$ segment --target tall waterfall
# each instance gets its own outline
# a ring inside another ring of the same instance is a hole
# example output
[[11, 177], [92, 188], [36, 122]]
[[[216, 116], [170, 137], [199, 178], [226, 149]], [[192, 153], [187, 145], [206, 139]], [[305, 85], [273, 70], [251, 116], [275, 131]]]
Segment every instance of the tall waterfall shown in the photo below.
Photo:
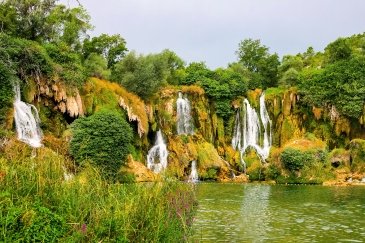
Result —
[[243, 160], [243, 156], [249, 147], [254, 149], [263, 163], [268, 158], [270, 150], [272, 143], [272, 136], [271, 121], [268, 114], [265, 103], [265, 97], [264, 92], [260, 97], [260, 106], [259, 115], [256, 111], [250, 104], [246, 98], [244, 101], [243, 112], [237, 112], [235, 120], [234, 132], [232, 140], [232, 144], [233, 148], [239, 150], [241, 153], [241, 161], [245, 167], [245, 163]]
[[147, 167], [151, 170], [156, 173], [160, 173], [161, 171], [167, 167], [167, 162], [168, 152], [167, 147], [164, 141], [161, 130], [160, 129], [157, 133], [156, 141], [153, 147], [148, 151], [147, 160]]
[[181, 92], [179, 92], [179, 96], [177, 100], [177, 133], [180, 134], [192, 134], [194, 133], [193, 128], [191, 114], [191, 108], [190, 103], [186, 96], [184, 98]]
[[199, 178], [197, 170], [197, 163], [194, 159], [191, 164], [191, 173], [190, 173], [188, 181], [191, 182], [193, 182], [194, 183], [199, 181]]
[[15, 98], [14, 105], [14, 116], [17, 134], [19, 140], [24, 142], [31, 146], [36, 148], [42, 146], [41, 140], [42, 138], [42, 132], [39, 126], [40, 121], [37, 109], [32, 105], [21, 101], [20, 87], [18, 83], [14, 87]]

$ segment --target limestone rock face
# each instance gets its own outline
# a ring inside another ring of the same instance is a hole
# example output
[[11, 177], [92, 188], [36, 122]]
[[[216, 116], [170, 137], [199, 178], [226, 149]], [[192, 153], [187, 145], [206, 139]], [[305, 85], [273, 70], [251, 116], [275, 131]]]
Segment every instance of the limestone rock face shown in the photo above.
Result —
[[133, 108], [130, 106], [128, 106], [124, 98], [123, 97], [119, 97], [119, 104], [121, 107], [127, 111], [127, 116], [128, 114], [129, 121], [136, 121], [138, 124], [138, 133], [141, 138], [142, 136], [142, 135], [146, 133], [146, 131], [142, 125], [142, 122], [140, 117], [134, 113]]
[[75, 118], [84, 115], [84, 111], [83, 104], [78, 88], [72, 88], [70, 92], [67, 92], [66, 86], [63, 84], [58, 82], [51, 84], [44, 82], [39, 84], [39, 93], [35, 95], [38, 96], [38, 100], [43, 100], [45, 104], [49, 105], [49, 100], [52, 100], [55, 104], [54, 108], [58, 110], [63, 113], [67, 113], [70, 117]]
[[142, 163], [134, 160], [132, 156], [130, 154], [127, 159], [127, 164], [122, 168], [121, 172], [124, 173], [129, 173], [134, 175], [135, 177], [136, 182], [148, 182], [155, 181], [160, 179], [159, 175], [155, 174], [151, 171]]

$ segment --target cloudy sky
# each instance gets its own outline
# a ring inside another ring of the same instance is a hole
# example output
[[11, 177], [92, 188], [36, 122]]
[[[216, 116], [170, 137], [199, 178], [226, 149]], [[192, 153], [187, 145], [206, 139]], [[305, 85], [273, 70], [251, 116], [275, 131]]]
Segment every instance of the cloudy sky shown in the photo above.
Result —
[[[102, 33], [113, 34], [119, 33], [126, 39], [128, 50], [135, 50], [140, 53], [155, 53], [167, 48], [175, 52], [188, 63], [194, 61], [205, 61], [210, 68], [224, 67], [230, 62], [236, 61], [235, 52], [240, 41], [247, 38], [260, 39], [262, 43], [270, 48], [270, 52], [276, 52], [281, 56], [287, 54], [294, 54], [305, 51], [309, 45], [320, 51], [330, 42], [337, 38], [365, 32], [365, 0], [359, 0], [79, 0], [91, 16], [95, 29], [91, 35], [98, 35]], [[61, 0], [66, 5], [74, 6], [78, 0]]]

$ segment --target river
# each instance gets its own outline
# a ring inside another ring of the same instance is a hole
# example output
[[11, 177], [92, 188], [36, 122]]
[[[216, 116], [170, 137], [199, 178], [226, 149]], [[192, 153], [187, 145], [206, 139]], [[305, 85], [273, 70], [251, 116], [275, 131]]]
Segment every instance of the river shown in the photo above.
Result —
[[197, 196], [199, 204], [196, 216], [193, 225], [193, 235], [189, 241], [194, 242], [316, 242], [365, 242], [365, 186], [334, 187], [301, 185], [275, 185], [253, 184], [234, 184], [202, 183], [197, 185]]

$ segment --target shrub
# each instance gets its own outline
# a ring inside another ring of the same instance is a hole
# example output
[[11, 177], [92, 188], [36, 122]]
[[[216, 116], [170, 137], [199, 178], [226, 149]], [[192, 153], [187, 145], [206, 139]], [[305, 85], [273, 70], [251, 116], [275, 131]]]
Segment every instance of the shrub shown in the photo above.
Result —
[[88, 57], [84, 62], [84, 64], [86, 71], [87, 75], [93, 77], [97, 77], [103, 79], [109, 79], [110, 75], [110, 70], [107, 69], [107, 62], [102, 56], [95, 53], [91, 53]]
[[70, 152], [71, 154], [79, 164], [86, 160], [89, 160], [101, 169], [103, 175], [110, 179], [115, 174], [124, 162], [126, 157], [129, 152], [129, 148], [133, 135], [131, 127], [119, 113], [104, 110], [106, 111], [101, 111], [89, 117], [77, 119], [72, 125], [73, 137], [70, 144]]
[[6, 111], [12, 104], [12, 102], [14, 95], [11, 82], [11, 74], [9, 70], [0, 62], [0, 84], [1, 82], [0, 89], [0, 104], [2, 104], [0, 110], [0, 124], [3, 122], [6, 117]]
[[276, 167], [278, 166], [274, 164], [270, 164], [265, 171], [265, 176], [268, 180], [269, 179], [275, 180], [276, 179], [281, 175], [280, 168]]
[[218, 175], [218, 169], [216, 168], [210, 168], [208, 169], [200, 176], [202, 180], [217, 180], [218, 176], [217, 173]]
[[4, 237], [9, 241], [16, 241], [20, 239], [23, 242], [55, 242], [67, 231], [67, 227], [65, 219], [52, 211], [38, 202], [36, 202], [28, 208], [21, 206], [16, 206], [10, 203], [9, 195], [4, 194], [0, 196], [7, 203], [0, 207], [2, 211], [2, 216], [0, 220], [0, 225], [6, 229]]
[[287, 169], [292, 172], [297, 171], [303, 168], [305, 164], [313, 160], [313, 156], [308, 152], [303, 152], [299, 150], [291, 148], [287, 148], [281, 153], [280, 157], [281, 161], [286, 169]]

